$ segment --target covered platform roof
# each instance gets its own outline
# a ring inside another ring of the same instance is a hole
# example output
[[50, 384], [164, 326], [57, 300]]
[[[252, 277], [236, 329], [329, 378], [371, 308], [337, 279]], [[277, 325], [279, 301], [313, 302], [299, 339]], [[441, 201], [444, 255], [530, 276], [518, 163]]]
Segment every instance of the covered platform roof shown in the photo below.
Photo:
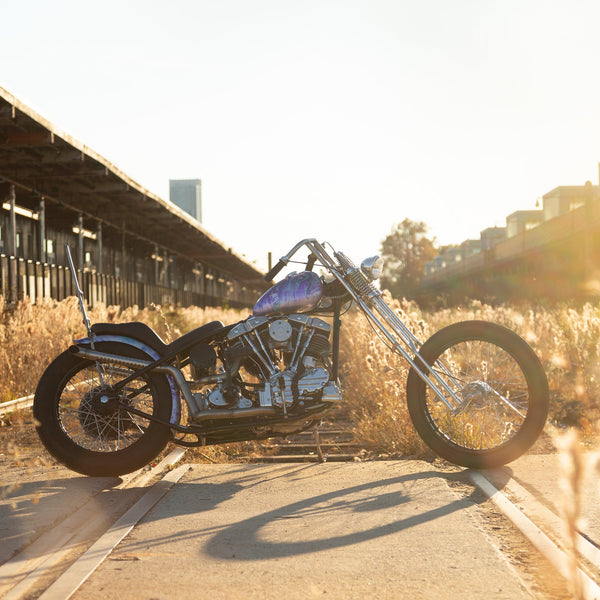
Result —
[[212, 235], [188, 214], [173, 204], [153, 194], [134, 181], [107, 160], [56, 127], [24, 104], [0, 86], [0, 200], [6, 197], [10, 185], [15, 184], [18, 205], [36, 211], [42, 197], [46, 203], [46, 224], [56, 227], [73, 227], [78, 213], [83, 215], [84, 227], [94, 230], [99, 222], [103, 223], [103, 237], [107, 242], [113, 237], [120, 239], [123, 233], [151, 246], [156, 244], [170, 252], [221, 270], [238, 280], [259, 288], [265, 288], [264, 276], [257, 268]]

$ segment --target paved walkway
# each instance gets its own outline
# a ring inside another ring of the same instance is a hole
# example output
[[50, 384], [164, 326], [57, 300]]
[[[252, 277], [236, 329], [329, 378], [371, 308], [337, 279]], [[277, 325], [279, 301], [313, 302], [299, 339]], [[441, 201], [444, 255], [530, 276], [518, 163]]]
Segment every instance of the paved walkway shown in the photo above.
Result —
[[471, 501], [460, 498], [447, 486], [447, 475], [424, 461], [400, 461], [361, 463], [269, 465], [194, 465], [187, 474], [124, 540], [73, 597], [79, 599], [134, 598], [171, 599], [180, 598], [260, 600], [321, 598], [334, 599], [510, 599], [531, 598], [517, 574], [477, 526]]

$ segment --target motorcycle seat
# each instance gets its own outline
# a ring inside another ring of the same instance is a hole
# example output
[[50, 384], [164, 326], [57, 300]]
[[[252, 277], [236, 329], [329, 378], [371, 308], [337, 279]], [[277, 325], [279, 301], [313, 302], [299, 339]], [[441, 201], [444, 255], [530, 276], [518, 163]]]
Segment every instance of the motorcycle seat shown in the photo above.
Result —
[[94, 323], [91, 328], [93, 333], [97, 335], [119, 335], [135, 339], [145, 344], [156, 351], [159, 355], [164, 356], [168, 354], [177, 354], [223, 329], [224, 327], [223, 323], [219, 321], [214, 321], [208, 323], [185, 334], [170, 344], [166, 344], [156, 332], [150, 327], [142, 322], [118, 323]]

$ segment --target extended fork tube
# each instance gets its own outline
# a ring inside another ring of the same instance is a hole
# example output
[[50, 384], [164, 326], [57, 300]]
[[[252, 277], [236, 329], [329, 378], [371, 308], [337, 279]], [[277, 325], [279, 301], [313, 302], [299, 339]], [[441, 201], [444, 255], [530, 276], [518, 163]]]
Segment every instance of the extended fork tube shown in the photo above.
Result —
[[[442, 389], [460, 406], [462, 401], [441, 376], [430, 366], [426, 365], [427, 375], [397, 340], [384, 326], [362, 298], [337, 271], [338, 269], [335, 262], [329, 255], [325, 249], [315, 238], [301, 241], [285, 256], [280, 259], [287, 264], [293, 254], [303, 245], [310, 249], [326, 267], [330, 267], [330, 271], [350, 293], [367, 316], [388, 340], [392, 345], [393, 349], [401, 354], [431, 388], [439, 399], [451, 410], [455, 409], [441, 390]], [[374, 289], [374, 293], [369, 296], [368, 301], [373, 304], [381, 316], [402, 342], [407, 345], [416, 355], [421, 343], [381, 298], [381, 293]], [[439, 387], [431, 379], [434, 378]]]
[[[450, 387], [446, 381], [430, 366], [423, 362], [421, 364], [428, 366], [428, 373], [427, 375], [410, 355], [386, 329], [380, 322], [363, 300], [359, 299], [360, 306], [369, 316], [372, 320], [393, 345], [394, 350], [402, 354], [402, 355], [417, 372], [422, 379], [429, 385], [439, 399], [442, 400], [449, 410], [454, 410], [455, 406], [452, 406], [448, 399], [436, 385], [432, 380], [432, 377], [436, 381], [459, 406], [463, 402]], [[381, 298], [378, 296], [371, 299], [378, 311], [391, 328], [395, 331], [402, 341], [417, 353], [418, 351], [414, 342], [412, 334], [407, 340], [403, 331], [406, 327]]]

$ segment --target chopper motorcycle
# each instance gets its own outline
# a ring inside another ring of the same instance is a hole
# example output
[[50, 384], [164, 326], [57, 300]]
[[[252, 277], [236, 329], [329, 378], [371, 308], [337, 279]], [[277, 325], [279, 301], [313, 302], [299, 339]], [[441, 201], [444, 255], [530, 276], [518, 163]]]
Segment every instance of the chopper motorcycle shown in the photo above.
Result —
[[[442, 328], [422, 344], [390, 306], [373, 282], [381, 275], [382, 261], [377, 256], [364, 260], [359, 268], [346, 255], [315, 239], [304, 239], [293, 247], [264, 277], [270, 283], [302, 247], [308, 253], [303, 271], [292, 273], [265, 292], [255, 304], [252, 316], [230, 326], [214, 320], [167, 344], [143, 322], [90, 324], [69, 251], [68, 256], [87, 333], [47, 367], [38, 385], [33, 407], [39, 436], [51, 455], [73, 470], [91, 476], [117, 476], [139, 469], [153, 460], [170, 441], [183, 446], [202, 446], [289, 435], [317, 425], [328, 410], [343, 400], [338, 373], [341, 314], [353, 302], [383, 342], [410, 364], [406, 392], [409, 414], [419, 435], [437, 454], [455, 464], [476, 469], [502, 465], [516, 459], [534, 443], [546, 422], [549, 398], [547, 379], [538, 357], [524, 340], [504, 327], [485, 321], [464, 321]], [[312, 271], [317, 265], [326, 275], [322, 276]]]

